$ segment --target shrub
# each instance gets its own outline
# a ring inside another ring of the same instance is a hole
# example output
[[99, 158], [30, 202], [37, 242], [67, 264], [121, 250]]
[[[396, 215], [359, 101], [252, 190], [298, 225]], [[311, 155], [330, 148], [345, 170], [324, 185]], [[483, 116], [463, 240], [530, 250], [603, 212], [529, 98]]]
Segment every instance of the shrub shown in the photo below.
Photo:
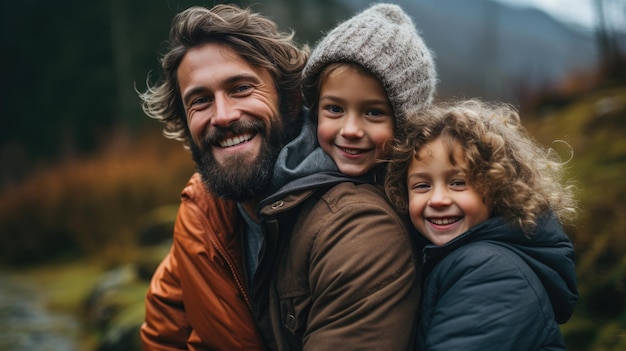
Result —
[[[68, 160], [33, 174], [18, 185], [4, 190], [0, 195], [0, 259], [2, 263], [15, 264], [33, 263], [68, 254], [102, 254], [113, 256], [122, 256], [132, 252], [138, 236], [138, 220], [145, 214], [160, 206], [178, 203], [180, 192], [194, 169], [190, 154], [179, 143], [166, 139], [157, 133], [144, 135], [132, 141], [123, 133], [110, 137], [112, 141], [105, 148], [89, 158]], [[168, 211], [166, 221], [173, 221], [174, 212]]]

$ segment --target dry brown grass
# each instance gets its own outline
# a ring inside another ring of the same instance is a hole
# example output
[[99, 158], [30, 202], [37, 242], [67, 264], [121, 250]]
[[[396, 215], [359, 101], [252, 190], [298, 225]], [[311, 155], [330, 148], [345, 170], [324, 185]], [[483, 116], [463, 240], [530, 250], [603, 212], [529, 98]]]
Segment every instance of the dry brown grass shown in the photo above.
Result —
[[33, 174], [18, 185], [5, 190], [0, 196], [0, 255], [6, 263], [26, 263], [68, 252], [95, 254], [121, 258], [132, 253], [139, 234], [138, 219], [159, 206], [178, 203], [180, 191], [193, 171], [193, 163], [189, 154], [179, 142], [168, 140], [157, 134], [149, 134], [133, 140], [121, 133], [111, 137], [112, 142], [105, 148], [89, 158], [70, 160]]

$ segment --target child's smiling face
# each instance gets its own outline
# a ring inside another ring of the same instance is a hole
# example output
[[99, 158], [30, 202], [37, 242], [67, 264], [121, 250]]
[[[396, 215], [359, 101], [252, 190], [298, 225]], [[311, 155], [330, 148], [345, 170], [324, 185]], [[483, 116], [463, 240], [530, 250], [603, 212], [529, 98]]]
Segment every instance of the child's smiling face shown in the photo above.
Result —
[[419, 232], [435, 245], [443, 245], [478, 224], [489, 218], [490, 210], [483, 200], [483, 196], [472, 186], [467, 181], [467, 177], [464, 171], [466, 164], [462, 147], [458, 142], [453, 142], [452, 154], [456, 164], [452, 164], [449, 158], [450, 153], [440, 136], [421, 147], [417, 159], [413, 159], [407, 171], [408, 205], [409, 214], [413, 224]]
[[350, 176], [359, 176], [364, 174], [377, 164], [377, 160], [386, 156], [388, 142], [393, 137], [394, 129], [394, 115], [385, 90], [380, 82], [375, 77], [348, 66], [340, 66], [329, 73], [321, 86], [318, 111], [318, 138], [320, 145], [325, 152], [329, 154], [336, 164], [340, 172]]

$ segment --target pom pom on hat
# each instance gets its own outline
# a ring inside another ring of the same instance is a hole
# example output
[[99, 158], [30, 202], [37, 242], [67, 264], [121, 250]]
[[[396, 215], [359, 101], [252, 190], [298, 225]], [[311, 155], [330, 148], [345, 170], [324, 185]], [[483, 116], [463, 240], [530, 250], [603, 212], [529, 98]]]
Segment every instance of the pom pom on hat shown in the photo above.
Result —
[[437, 80], [432, 54], [418, 33], [411, 19], [399, 6], [390, 4], [376, 4], [337, 26], [316, 45], [303, 72], [303, 90], [308, 103], [311, 104], [317, 95], [319, 87], [315, 86], [317, 78], [327, 64], [335, 62], [351, 62], [359, 64], [369, 71], [381, 81], [394, 111], [397, 121], [404, 121], [409, 111], [423, 109], [431, 104]]

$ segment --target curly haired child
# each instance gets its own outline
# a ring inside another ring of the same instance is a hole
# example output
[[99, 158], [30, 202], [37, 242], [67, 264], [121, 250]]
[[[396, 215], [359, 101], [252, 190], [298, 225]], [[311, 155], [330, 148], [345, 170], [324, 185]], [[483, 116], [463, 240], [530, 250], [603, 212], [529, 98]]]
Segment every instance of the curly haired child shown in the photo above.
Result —
[[564, 341], [558, 326], [570, 319], [577, 299], [577, 288], [572, 244], [561, 225], [574, 219], [577, 212], [572, 186], [563, 180], [564, 165], [552, 149], [544, 148], [530, 137], [521, 124], [517, 111], [506, 104], [485, 102], [475, 99], [458, 102], [442, 103], [408, 119], [403, 138], [396, 143], [385, 182], [386, 193], [398, 211], [408, 214], [413, 225], [423, 240], [424, 280], [417, 346], [422, 350], [565, 350]]

